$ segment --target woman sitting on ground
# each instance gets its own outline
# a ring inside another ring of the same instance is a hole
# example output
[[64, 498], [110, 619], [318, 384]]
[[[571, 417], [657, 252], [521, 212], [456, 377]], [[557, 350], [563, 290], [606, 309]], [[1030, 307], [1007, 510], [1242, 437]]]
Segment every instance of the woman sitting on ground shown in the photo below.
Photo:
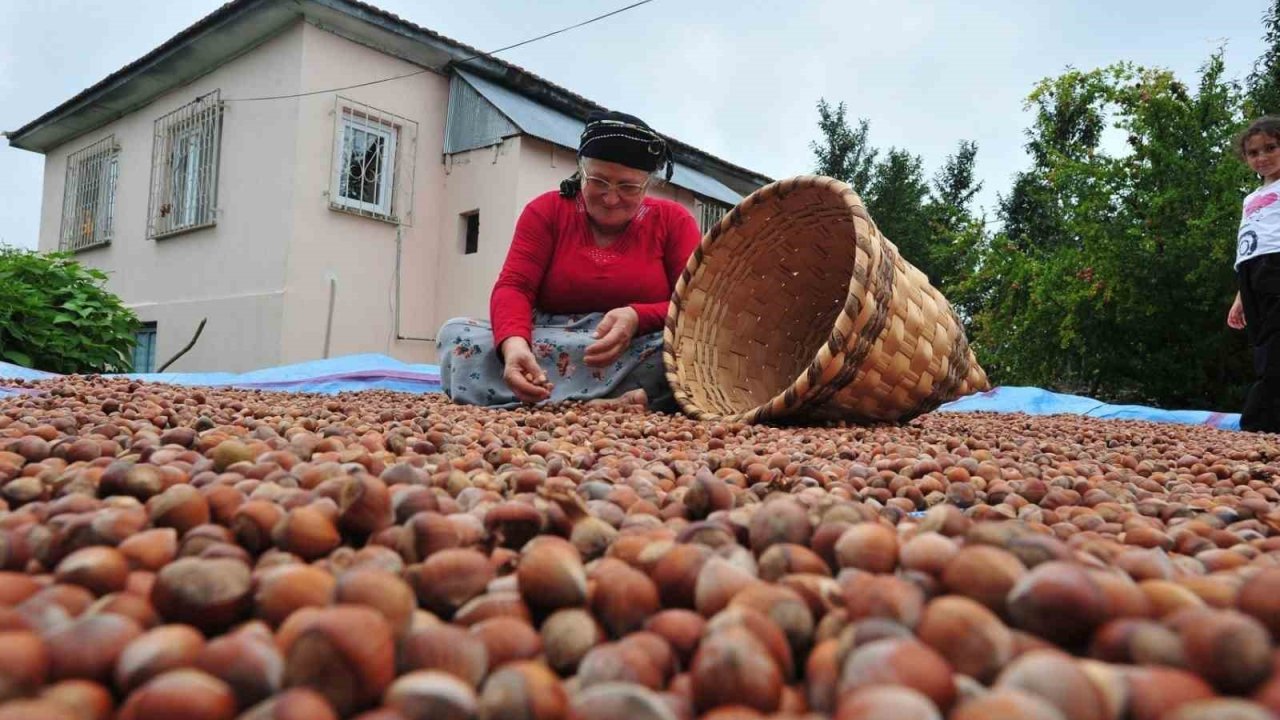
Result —
[[662, 328], [675, 284], [701, 237], [695, 219], [680, 203], [646, 195], [655, 175], [664, 167], [669, 181], [673, 166], [667, 142], [637, 117], [620, 113], [592, 113], [579, 140], [578, 171], [557, 190], [539, 196], [523, 208], [506, 260], [490, 298], [490, 323], [464, 318], [447, 321], [438, 335], [443, 390], [457, 403], [509, 407], [520, 403], [617, 398], [616, 402], [635, 402], [659, 411], [676, 409], [661, 361]]

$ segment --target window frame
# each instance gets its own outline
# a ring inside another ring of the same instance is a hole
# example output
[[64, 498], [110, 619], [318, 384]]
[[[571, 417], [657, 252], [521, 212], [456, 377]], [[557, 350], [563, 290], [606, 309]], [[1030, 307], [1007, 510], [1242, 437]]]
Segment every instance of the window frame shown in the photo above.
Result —
[[156, 119], [153, 132], [152, 174], [149, 198], [147, 228], [148, 238], [156, 240], [216, 225], [218, 213], [218, 187], [223, 113], [225, 108], [220, 99], [220, 90], [215, 90]]
[[[131, 357], [132, 373], [156, 373], [156, 351], [158, 339], [158, 322], [143, 322], [141, 327], [135, 333], [135, 344]], [[139, 369], [137, 363], [140, 346], [139, 341], [143, 335], [150, 335], [150, 340], [147, 346], [147, 357], [150, 367], [146, 369]]]
[[[59, 234], [59, 251], [78, 252], [110, 245], [114, 237], [115, 205], [118, 187], [120, 146], [116, 143], [114, 135], [109, 135], [68, 155], [63, 192], [63, 209]], [[82, 215], [85, 210], [90, 211], [90, 217]], [[88, 232], [83, 231], [87, 225], [91, 228]]]
[[[462, 255], [468, 255], [477, 254], [479, 246], [480, 218], [480, 211], [478, 209], [466, 212], [460, 214], [461, 228], [461, 235]], [[471, 224], [474, 218], [475, 225], [474, 244], [472, 241]]]
[[[330, 203], [335, 209], [350, 210], [387, 219], [396, 218], [393, 203], [395, 188], [396, 154], [400, 131], [399, 124], [385, 120], [376, 120], [349, 107], [342, 107], [334, 139], [333, 171], [330, 180]], [[345, 167], [349, 167], [346, 153], [348, 130], [352, 132], [362, 132], [381, 137], [385, 140], [379, 153], [387, 162], [380, 162], [377, 183], [378, 198], [381, 202], [373, 203], [345, 196], [341, 193]]]

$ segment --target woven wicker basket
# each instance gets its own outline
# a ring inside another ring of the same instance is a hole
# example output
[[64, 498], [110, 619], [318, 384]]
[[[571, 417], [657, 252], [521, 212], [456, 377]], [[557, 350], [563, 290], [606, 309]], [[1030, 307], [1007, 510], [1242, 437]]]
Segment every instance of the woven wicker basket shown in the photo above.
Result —
[[961, 324], [947, 301], [877, 228], [856, 193], [848, 185], [827, 177], [801, 176], [769, 184], [746, 198], [700, 241], [675, 289], [664, 331], [664, 360], [667, 377], [681, 408], [694, 418], [789, 423], [836, 420], [862, 422], [906, 420], [959, 396], [990, 388], [985, 374], [972, 354]]

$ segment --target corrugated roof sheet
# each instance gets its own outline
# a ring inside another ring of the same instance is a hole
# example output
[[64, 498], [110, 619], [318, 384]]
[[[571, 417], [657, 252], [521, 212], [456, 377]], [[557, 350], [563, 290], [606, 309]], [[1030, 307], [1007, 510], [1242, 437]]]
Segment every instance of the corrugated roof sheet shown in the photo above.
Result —
[[[456, 69], [458, 74], [498, 110], [525, 133], [570, 149], [576, 150], [585, 123], [577, 119], [536, 102], [525, 96], [464, 70]], [[675, 166], [671, 182], [704, 197], [735, 206], [744, 197], [709, 175], [677, 162]]]

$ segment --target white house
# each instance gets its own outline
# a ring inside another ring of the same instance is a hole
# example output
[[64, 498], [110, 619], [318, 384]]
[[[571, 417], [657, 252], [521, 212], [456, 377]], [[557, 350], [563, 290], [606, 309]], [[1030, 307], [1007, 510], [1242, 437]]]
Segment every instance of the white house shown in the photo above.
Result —
[[[233, 0], [127, 66], [8, 135], [11, 146], [45, 155], [39, 249], [73, 250], [83, 262], [110, 273], [110, 286], [148, 325], [139, 345], [137, 370], [150, 370], [186, 346], [201, 319], [209, 321], [198, 342], [172, 369], [238, 371], [347, 353], [382, 352], [413, 363], [434, 361], [434, 332], [444, 320], [457, 315], [486, 316], [488, 297], [522, 205], [571, 173], [583, 118], [598, 105], [532, 74], [365, 3], [350, 0]], [[706, 225], [769, 179], [672, 139], [677, 165], [672, 183], [655, 191], [688, 206]]]

